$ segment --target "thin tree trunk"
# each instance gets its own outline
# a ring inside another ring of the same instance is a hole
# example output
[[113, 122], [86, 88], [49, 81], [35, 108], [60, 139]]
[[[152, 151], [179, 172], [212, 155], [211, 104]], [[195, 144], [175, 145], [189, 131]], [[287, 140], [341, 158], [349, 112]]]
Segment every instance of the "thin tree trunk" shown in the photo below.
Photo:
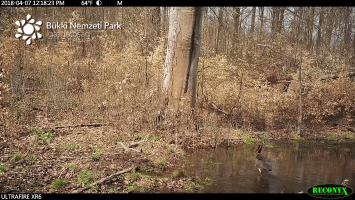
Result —
[[252, 9], [252, 15], [251, 24], [251, 28], [250, 32], [253, 33], [254, 32], [255, 22], [255, 18], [256, 8], [255, 5]]
[[280, 33], [281, 33], [283, 26], [284, 12], [286, 8], [285, 7], [281, 7], [280, 9], [279, 7], [279, 11], [278, 13], [279, 17], [277, 21], [277, 32]]
[[260, 15], [259, 14], [260, 21], [260, 33], [262, 36], [264, 25], [264, 7], [260, 7], [259, 9], [260, 13], [259, 11]]
[[324, 14], [324, 7], [321, 7], [320, 9], [319, 20], [318, 25], [317, 40], [317, 51], [321, 48], [322, 38], [322, 29]]
[[233, 26], [234, 30], [233, 37], [233, 50], [232, 48], [233, 55], [236, 55], [238, 51], [237, 46], [238, 48], [239, 39], [239, 35], [240, 19], [240, 15], [241, 15], [240, 11], [240, 7], [234, 7], [233, 10]]
[[302, 72], [302, 48], [300, 49], [301, 51], [300, 55], [301, 59], [299, 67], [299, 74], [298, 78], [299, 88], [299, 104], [298, 108], [299, 112], [298, 121], [298, 128], [297, 133], [299, 137], [301, 135], [302, 119], [302, 74], [301, 76]]
[[218, 24], [217, 34], [216, 49], [216, 54], [222, 53], [221, 52], [221, 45], [222, 47], [221, 43], [223, 43], [222, 34], [223, 24], [224, 8], [222, 7], [219, 8], [218, 22], [219, 26]]
[[326, 44], [329, 50], [331, 44], [332, 34], [334, 26], [333, 27], [334, 18], [333, 20], [334, 16], [334, 13], [333, 13], [335, 9], [336, 8], [333, 7], [329, 8], [329, 12], [327, 14], [327, 21], [326, 25], [327, 23], [326, 36]]
[[272, 12], [272, 25], [271, 29], [272, 28], [271, 32], [273, 33], [277, 31], [277, 29], [279, 18], [279, 7], [273, 7]]
[[345, 13], [344, 20], [345, 20], [344, 27], [345, 31], [344, 29], [344, 37], [343, 41], [345, 48], [350, 42], [350, 35], [352, 27], [351, 24], [351, 9], [350, 7], [346, 7], [345, 9]]
[[314, 14], [314, 7], [309, 7], [308, 12], [308, 24], [307, 22], [308, 28], [307, 26], [308, 31], [307, 48], [310, 51], [312, 47], [313, 39], [312, 41], [313, 30]]

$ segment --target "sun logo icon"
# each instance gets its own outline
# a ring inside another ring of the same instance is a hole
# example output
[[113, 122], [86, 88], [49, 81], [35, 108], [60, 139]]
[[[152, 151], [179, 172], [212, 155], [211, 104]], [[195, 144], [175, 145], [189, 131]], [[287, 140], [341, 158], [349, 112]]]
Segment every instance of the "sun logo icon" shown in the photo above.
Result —
[[17, 30], [18, 34], [15, 34], [15, 37], [18, 38], [22, 37], [23, 40], [26, 40], [26, 44], [31, 44], [31, 37], [33, 40], [37, 38], [42, 38], [42, 35], [37, 31], [40, 31], [40, 27], [38, 26], [42, 25], [42, 23], [41, 21], [37, 21], [36, 24], [34, 19], [31, 19], [31, 15], [28, 14], [26, 18], [26, 20], [16, 21], [15, 24], [21, 28], [18, 28]]

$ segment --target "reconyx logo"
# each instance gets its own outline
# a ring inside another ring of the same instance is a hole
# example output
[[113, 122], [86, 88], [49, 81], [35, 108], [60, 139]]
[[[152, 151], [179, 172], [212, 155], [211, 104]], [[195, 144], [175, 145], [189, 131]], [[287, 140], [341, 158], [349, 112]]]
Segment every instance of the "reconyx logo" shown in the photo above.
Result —
[[352, 195], [353, 191], [352, 188], [343, 185], [333, 184], [327, 184], [323, 185], [318, 185], [310, 187], [307, 191], [309, 195], [310, 195], [317, 198], [328, 199], [337, 199], [347, 197], [351, 195]]

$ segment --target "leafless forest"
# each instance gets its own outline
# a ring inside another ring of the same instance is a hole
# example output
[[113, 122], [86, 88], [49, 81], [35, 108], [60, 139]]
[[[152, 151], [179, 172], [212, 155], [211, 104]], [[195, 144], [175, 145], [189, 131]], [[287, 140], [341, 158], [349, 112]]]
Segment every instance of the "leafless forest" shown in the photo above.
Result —
[[[354, 138], [355, 122], [355, 9], [351, 7], [202, 7], [202, 33], [197, 75], [197, 94], [196, 105], [192, 109], [187, 98], [183, 94], [177, 112], [169, 112], [163, 87], [163, 79], [168, 40], [170, 7], [136, 7], [104, 8], [54, 7], [48, 8], [0, 8], [0, 123], [1, 165], [6, 173], [21, 160], [13, 155], [22, 155], [30, 166], [38, 161], [31, 159], [31, 155], [40, 160], [43, 168], [48, 168], [46, 174], [40, 174], [30, 167], [26, 173], [31, 183], [24, 184], [0, 176], [6, 185], [0, 185], [0, 191], [36, 191], [49, 192], [54, 190], [49, 186], [54, 179], [66, 179], [77, 178], [83, 170], [127, 168], [132, 164], [125, 154], [116, 154], [111, 152], [129, 151], [137, 164], [146, 163], [146, 158], [157, 168], [172, 167], [183, 156], [185, 148], [212, 147], [266, 137], [288, 139], [314, 138], [333, 139]], [[49, 37], [54, 34], [63, 34], [74, 31], [69, 29], [47, 30], [45, 26], [47, 22], [62, 22], [96, 23], [104, 21], [121, 24], [121, 30], [74, 30], [86, 37]], [[44, 23], [41, 28], [42, 39], [35, 40], [30, 46], [21, 39], [15, 38], [15, 21], [24, 18], [28, 14]], [[140, 153], [127, 147], [129, 142], [142, 141]], [[298, 131], [300, 106], [299, 97], [301, 93], [302, 129]], [[67, 166], [57, 167], [58, 162], [73, 164], [77, 167], [72, 170]], [[34, 181], [36, 176], [48, 177], [41, 184]], [[95, 155], [99, 155], [99, 165], [91, 166]], [[78, 161], [78, 157], [92, 158], [90, 162]], [[96, 175], [100, 179], [108, 175], [100, 171]], [[72, 184], [63, 190], [67, 192], [78, 185]], [[121, 149], [120, 142], [127, 142], [125, 148]], [[102, 188], [99, 192], [109, 191]], [[5, 186], [12, 185], [12, 190]]]

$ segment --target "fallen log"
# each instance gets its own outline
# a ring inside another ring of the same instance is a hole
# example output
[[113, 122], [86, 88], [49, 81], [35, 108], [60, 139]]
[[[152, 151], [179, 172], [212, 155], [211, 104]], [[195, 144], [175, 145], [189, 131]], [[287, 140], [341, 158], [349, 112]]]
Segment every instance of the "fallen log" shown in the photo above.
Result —
[[131, 151], [141, 152], [137, 150], [132, 148], [129, 148], [121, 142], [117, 142], [125, 149], [125, 151], [133, 150]]
[[75, 190], [71, 193], [80, 193], [96, 185], [104, 183], [106, 181], [110, 180], [116, 176], [130, 171], [135, 168], [133, 167], [129, 167], [131, 168], [128, 168], [124, 170], [120, 171], [109, 176], [101, 179], [93, 183], [86, 187], [76, 190]]

